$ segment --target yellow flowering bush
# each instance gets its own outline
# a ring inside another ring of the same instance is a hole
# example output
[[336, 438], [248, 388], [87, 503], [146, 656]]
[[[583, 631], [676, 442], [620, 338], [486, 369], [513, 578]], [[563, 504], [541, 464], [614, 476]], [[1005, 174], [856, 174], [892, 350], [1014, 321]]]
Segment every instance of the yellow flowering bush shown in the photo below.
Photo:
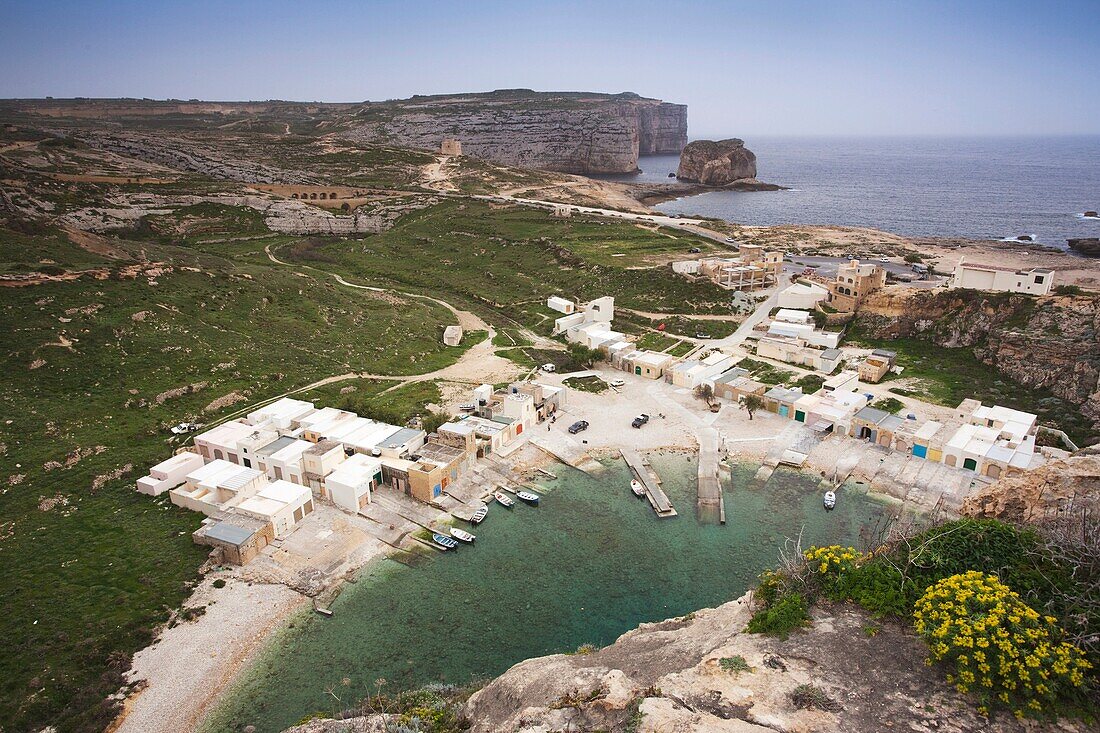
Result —
[[822, 547], [812, 547], [805, 551], [803, 555], [810, 567], [823, 575], [838, 575], [842, 572], [853, 568], [863, 556], [852, 547], [844, 547], [837, 545]]
[[1064, 701], [1082, 691], [1090, 664], [1078, 648], [1058, 639], [1060, 634], [1054, 617], [1041, 615], [1022, 601], [1021, 597], [997, 578], [977, 571], [969, 571], [942, 579], [929, 587], [914, 606], [915, 628], [931, 649], [929, 663], [943, 661], [955, 668], [947, 679], [962, 693], [977, 694], [983, 712], [996, 705], [1010, 708], [1018, 718], [1052, 712]]

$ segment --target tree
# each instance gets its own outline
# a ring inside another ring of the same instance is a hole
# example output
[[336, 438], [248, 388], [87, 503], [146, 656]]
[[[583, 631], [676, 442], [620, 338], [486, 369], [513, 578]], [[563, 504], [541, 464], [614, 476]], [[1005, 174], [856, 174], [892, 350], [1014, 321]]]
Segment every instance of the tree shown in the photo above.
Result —
[[763, 399], [759, 396], [754, 394], [751, 394], [746, 396], [741, 406], [748, 412], [751, 422], [754, 412], [764, 407]]
[[709, 407], [713, 400], [714, 394], [712, 386], [707, 383], [703, 383], [696, 386], [694, 390], [694, 396], [699, 399], [704, 400]]
[[590, 348], [582, 344], [576, 343], [570, 343], [567, 348], [568, 352], [574, 361], [587, 369], [597, 362], [603, 360], [604, 354], [600, 350]]

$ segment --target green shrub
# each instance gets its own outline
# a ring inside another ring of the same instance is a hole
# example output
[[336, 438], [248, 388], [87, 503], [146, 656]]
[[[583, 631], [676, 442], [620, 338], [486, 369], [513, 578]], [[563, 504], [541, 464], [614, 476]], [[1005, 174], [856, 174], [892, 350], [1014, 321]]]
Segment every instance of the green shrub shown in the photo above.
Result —
[[746, 628], [749, 633], [756, 633], [777, 636], [784, 639], [788, 636], [790, 631], [806, 626], [810, 621], [806, 599], [801, 594], [794, 592], [788, 592], [778, 598], [771, 604], [756, 612], [750, 620]]
[[225, 587], [226, 583], [225, 579], [219, 578], [213, 581], [212, 584], [213, 588], [219, 589]]
[[748, 663], [742, 655], [736, 655], [732, 657], [723, 657], [719, 659], [719, 665], [722, 670], [736, 673], [752, 671], [752, 667]]

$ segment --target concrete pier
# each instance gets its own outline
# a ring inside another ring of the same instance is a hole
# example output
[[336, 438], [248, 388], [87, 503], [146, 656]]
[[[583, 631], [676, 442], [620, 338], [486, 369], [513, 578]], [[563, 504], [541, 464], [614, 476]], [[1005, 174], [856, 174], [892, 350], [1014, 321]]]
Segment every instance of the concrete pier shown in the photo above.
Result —
[[718, 473], [719, 467], [719, 440], [718, 431], [710, 427], [700, 429], [698, 434], [699, 450], [697, 507], [699, 518], [713, 520], [716, 513], [720, 524], [725, 524], [724, 498], [722, 492]]
[[642, 483], [645, 489], [647, 498], [657, 515], [662, 518], [677, 516], [677, 512], [660, 486], [660, 478], [650, 467], [647, 460], [643, 458], [634, 450], [621, 447], [620, 451], [635, 478]]

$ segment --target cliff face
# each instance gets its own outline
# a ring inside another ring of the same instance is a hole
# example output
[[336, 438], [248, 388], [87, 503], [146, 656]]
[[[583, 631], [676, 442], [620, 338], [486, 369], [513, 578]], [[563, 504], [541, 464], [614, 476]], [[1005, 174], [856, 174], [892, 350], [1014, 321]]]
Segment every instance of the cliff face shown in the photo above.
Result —
[[699, 140], [688, 144], [682, 152], [677, 174], [678, 180], [712, 186], [724, 186], [738, 180], [755, 178], [757, 171], [755, 154], [744, 146], [743, 140], [733, 138], [719, 141]]
[[964, 501], [962, 513], [968, 516], [994, 518], [1012, 522], [1035, 522], [1053, 516], [1071, 506], [1078, 511], [1089, 510], [1094, 516], [1100, 504], [1100, 448], [1092, 448], [1059, 460], [1053, 461], [1037, 469], [1015, 476], [1004, 478], [995, 483], [983, 486], [979, 492]]
[[[472, 696], [464, 709], [473, 733], [546, 733], [550, 731], [636, 731], [642, 733], [773, 733], [777, 731], [876, 733], [887, 728], [921, 733], [1012, 733], [1086, 730], [1072, 723], [1022, 723], [1003, 713], [987, 719], [943, 680], [941, 670], [925, 666], [925, 645], [901, 625], [874, 620], [851, 606], [815, 610], [812, 628], [782, 640], [742, 632], [751, 614], [747, 597], [690, 616], [642, 626], [623, 635], [610, 646], [590, 654], [556, 655], [522, 661]], [[291, 730], [295, 733], [370, 733], [387, 730], [379, 715], [341, 720], [316, 720]], [[801, 703], [793, 693], [801, 685], [811, 685], [821, 691], [814, 706]], [[872, 626], [879, 630], [871, 637], [864, 630]]]
[[640, 153], [678, 153], [686, 143], [687, 107], [629, 95], [599, 95], [516, 92], [415, 99], [365, 106], [340, 135], [351, 141], [436, 150], [445, 137], [461, 141], [463, 153], [508, 165], [576, 173], [619, 173], [636, 171]]
[[876, 338], [922, 337], [944, 347], [971, 347], [976, 357], [1025, 386], [1046, 388], [1059, 397], [1080, 406], [1083, 413], [1100, 429], [1100, 296], [1094, 295], [1035, 297], [961, 290], [951, 290], [935, 293], [889, 289], [875, 294], [861, 308], [858, 317], [859, 326]]

